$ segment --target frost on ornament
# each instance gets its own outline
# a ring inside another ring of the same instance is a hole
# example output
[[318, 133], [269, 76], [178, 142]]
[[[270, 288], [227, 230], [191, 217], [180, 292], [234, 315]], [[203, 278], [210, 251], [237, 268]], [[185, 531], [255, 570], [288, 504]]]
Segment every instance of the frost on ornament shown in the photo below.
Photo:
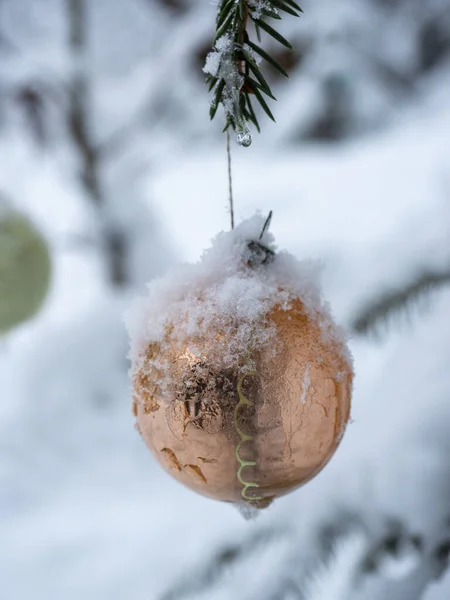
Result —
[[5, 334], [15, 327], [33, 317], [41, 307], [49, 289], [51, 274], [51, 263], [48, 245], [42, 235], [26, 217], [16, 210], [1, 202], [0, 207], [0, 335]]
[[326, 304], [322, 300], [317, 280], [318, 270], [314, 263], [298, 260], [286, 252], [275, 252], [273, 236], [267, 234], [259, 241], [263, 220], [259, 214], [230, 232], [219, 234], [197, 264], [182, 266], [150, 284], [147, 297], [135, 301], [126, 318], [131, 340], [133, 407], [137, 428], [148, 447], [164, 469], [191, 489], [215, 499], [261, 508], [311, 479], [324, 467], [336, 450], [349, 418], [352, 377], [352, 363], [343, 332], [334, 324]]

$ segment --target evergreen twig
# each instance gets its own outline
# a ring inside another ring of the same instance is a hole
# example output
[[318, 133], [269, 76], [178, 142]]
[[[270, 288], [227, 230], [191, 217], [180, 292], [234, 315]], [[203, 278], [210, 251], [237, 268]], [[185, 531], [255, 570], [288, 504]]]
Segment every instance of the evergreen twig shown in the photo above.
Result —
[[426, 297], [439, 289], [446, 287], [450, 285], [450, 270], [445, 270], [441, 272], [432, 272], [426, 271], [421, 273], [413, 280], [408, 283], [404, 288], [388, 291], [360, 311], [351, 324], [351, 328], [356, 334], [365, 335], [379, 331], [380, 326], [387, 323], [389, 319], [397, 315], [400, 315], [409, 309], [415, 306], [421, 298]]
[[224, 106], [226, 122], [224, 130], [228, 130], [230, 126], [236, 131], [238, 143], [247, 147], [251, 142], [251, 136], [248, 125], [253, 124], [259, 133], [260, 129], [250, 98], [251, 94], [257, 100], [263, 110], [271, 119], [275, 120], [263, 94], [272, 99], [276, 100], [266, 80], [261, 72], [259, 62], [262, 58], [284, 76], [288, 76], [283, 67], [259, 45], [249, 39], [248, 26], [252, 21], [259, 43], [261, 39], [261, 33], [266, 33], [287, 48], [292, 49], [292, 45], [271, 25], [267, 24], [266, 19], [270, 18], [276, 21], [281, 19], [281, 13], [299, 17], [302, 10], [294, 0], [220, 0], [217, 11], [216, 28], [213, 51], [208, 55], [204, 69], [207, 83], [212, 94], [210, 118], [214, 118], [220, 103]]

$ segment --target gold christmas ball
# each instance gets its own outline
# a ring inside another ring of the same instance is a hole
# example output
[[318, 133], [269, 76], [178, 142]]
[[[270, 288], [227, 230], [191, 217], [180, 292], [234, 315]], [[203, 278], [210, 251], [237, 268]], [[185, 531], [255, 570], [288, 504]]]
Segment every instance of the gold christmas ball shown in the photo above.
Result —
[[[349, 417], [352, 376], [350, 366], [337, 347], [323, 342], [317, 325], [306, 313], [298, 300], [289, 310], [276, 306], [264, 321], [275, 325], [278, 349], [274, 354], [269, 347], [242, 358], [242, 364], [236, 369], [219, 371], [213, 367], [217, 362], [217, 340], [223, 333], [219, 330], [210, 330], [205, 338], [191, 340], [196, 353], [191, 351], [189, 341], [181, 349], [176, 342], [162, 348], [156, 344], [149, 347], [141, 367], [133, 377], [134, 409], [138, 427], [146, 444], [163, 468], [181, 482], [199, 493], [220, 500], [234, 502], [247, 502], [259, 507], [307, 482], [323, 468], [333, 455], [342, 437]], [[158, 369], [151, 365], [167, 362], [170, 366], [165, 378], [170, 377], [171, 390], [163, 391], [158, 384]], [[250, 371], [245, 364], [253, 364]]]
[[[289, 286], [291, 277], [298, 271], [288, 273], [281, 257], [264, 263], [264, 246], [263, 258], [255, 256], [254, 250], [242, 261], [232, 256], [236, 269], [225, 268], [220, 276], [220, 265], [211, 264], [211, 278], [203, 272], [180, 283], [180, 292], [168, 311], [169, 319], [159, 313], [160, 335], [144, 335], [137, 344], [132, 367], [133, 407], [137, 428], [146, 444], [161, 466], [180, 482], [199, 493], [214, 499], [264, 508], [275, 498], [291, 491], [314, 477], [328, 462], [337, 448], [349, 419], [352, 378], [351, 362], [345, 343], [324, 306], [308, 289], [309, 281]], [[165, 308], [157, 303], [144, 318], [148, 319]], [[250, 246], [237, 243], [240, 254]]]
[[47, 243], [42, 235], [29, 219], [16, 210], [0, 205], [0, 336], [33, 317], [41, 307], [46, 297], [49, 288], [51, 275], [51, 265], [49, 249]]

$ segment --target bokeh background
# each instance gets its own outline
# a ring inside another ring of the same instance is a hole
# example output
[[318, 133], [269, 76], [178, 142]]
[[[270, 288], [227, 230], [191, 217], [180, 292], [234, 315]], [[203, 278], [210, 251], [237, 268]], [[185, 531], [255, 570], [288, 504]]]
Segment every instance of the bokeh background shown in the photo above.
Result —
[[50, 292], [39, 315], [0, 338], [0, 600], [353, 600], [449, 600], [450, 576], [447, 569], [450, 541], [450, 209], [450, 0], [304, 0], [302, 19], [284, 18], [279, 30], [296, 46], [293, 54], [264, 38], [264, 45], [291, 74], [284, 81], [268, 66], [265, 72], [279, 101], [272, 106], [277, 124], [261, 116], [262, 132], [248, 149], [232, 147], [237, 220], [274, 209], [272, 229], [280, 248], [323, 262], [323, 287], [337, 320], [351, 330], [356, 372], [352, 420], [337, 455], [316, 479], [248, 522], [235, 508], [194, 495], [161, 472], [133, 428], [124, 311], [133, 296], [145, 290], [145, 284], [177, 262], [197, 260], [216, 232], [228, 228], [226, 155], [220, 110], [211, 124], [202, 67], [214, 33], [215, 6], [192, 0], [0, 0], [0, 193], [2, 200], [33, 220], [49, 244], [53, 267]]

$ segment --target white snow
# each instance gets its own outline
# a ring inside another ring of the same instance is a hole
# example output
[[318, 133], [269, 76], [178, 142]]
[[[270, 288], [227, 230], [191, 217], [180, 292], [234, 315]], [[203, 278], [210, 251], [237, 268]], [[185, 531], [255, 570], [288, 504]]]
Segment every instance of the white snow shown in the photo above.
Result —
[[227, 33], [221, 36], [215, 43], [213, 51], [207, 55], [205, 64], [203, 71], [212, 75], [218, 78], [216, 85], [211, 89], [212, 105], [215, 103], [215, 93], [222, 80], [225, 84], [222, 93], [222, 102], [224, 109], [226, 122], [231, 119], [235, 124], [236, 138], [238, 145], [247, 146], [251, 145], [252, 137], [248, 127], [241, 114], [240, 105], [240, 90], [244, 82], [244, 77], [240, 72], [234, 56], [235, 44], [234, 40], [231, 34]]
[[[317, 265], [308, 260], [300, 261], [285, 251], [277, 252], [267, 264], [263, 264], [247, 244], [258, 241], [266, 219], [258, 213], [253, 218], [243, 221], [234, 230], [218, 234], [210, 247], [196, 264], [180, 266], [150, 283], [148, 296], [137, 300], [127, 312], [128, 327], [131, 337], [131, 354], [133, 370], [140, 370], [149, 345], [156, 342], [162, 347], [176, 345], [183, 349], [187, 344], [190, 352], [196, 353], [195, 340], [207, 338], [210, 331], [221, 331], [221, 336], [215, 341], [216, 355], [221, 363], [213, 366], [219, 369], [236, 368], [250, 347], [255, 351], [267, 348], [277, 352], [276, 329], [268, 317], [272, 309], [279, 307], [283, 310], [292, 309], [294, 301], [300, 301], [307, 316], [319, 326], [323, 339], [341, 352], [346, 362], [351, 363], [344, 332], [333, 323], [327, 306], [321, 298]], [[261, 241], [271, 252], [275, 251], [274, 237], [267, 231]], [[157, 363], [163, 374], [168, 365]]]

